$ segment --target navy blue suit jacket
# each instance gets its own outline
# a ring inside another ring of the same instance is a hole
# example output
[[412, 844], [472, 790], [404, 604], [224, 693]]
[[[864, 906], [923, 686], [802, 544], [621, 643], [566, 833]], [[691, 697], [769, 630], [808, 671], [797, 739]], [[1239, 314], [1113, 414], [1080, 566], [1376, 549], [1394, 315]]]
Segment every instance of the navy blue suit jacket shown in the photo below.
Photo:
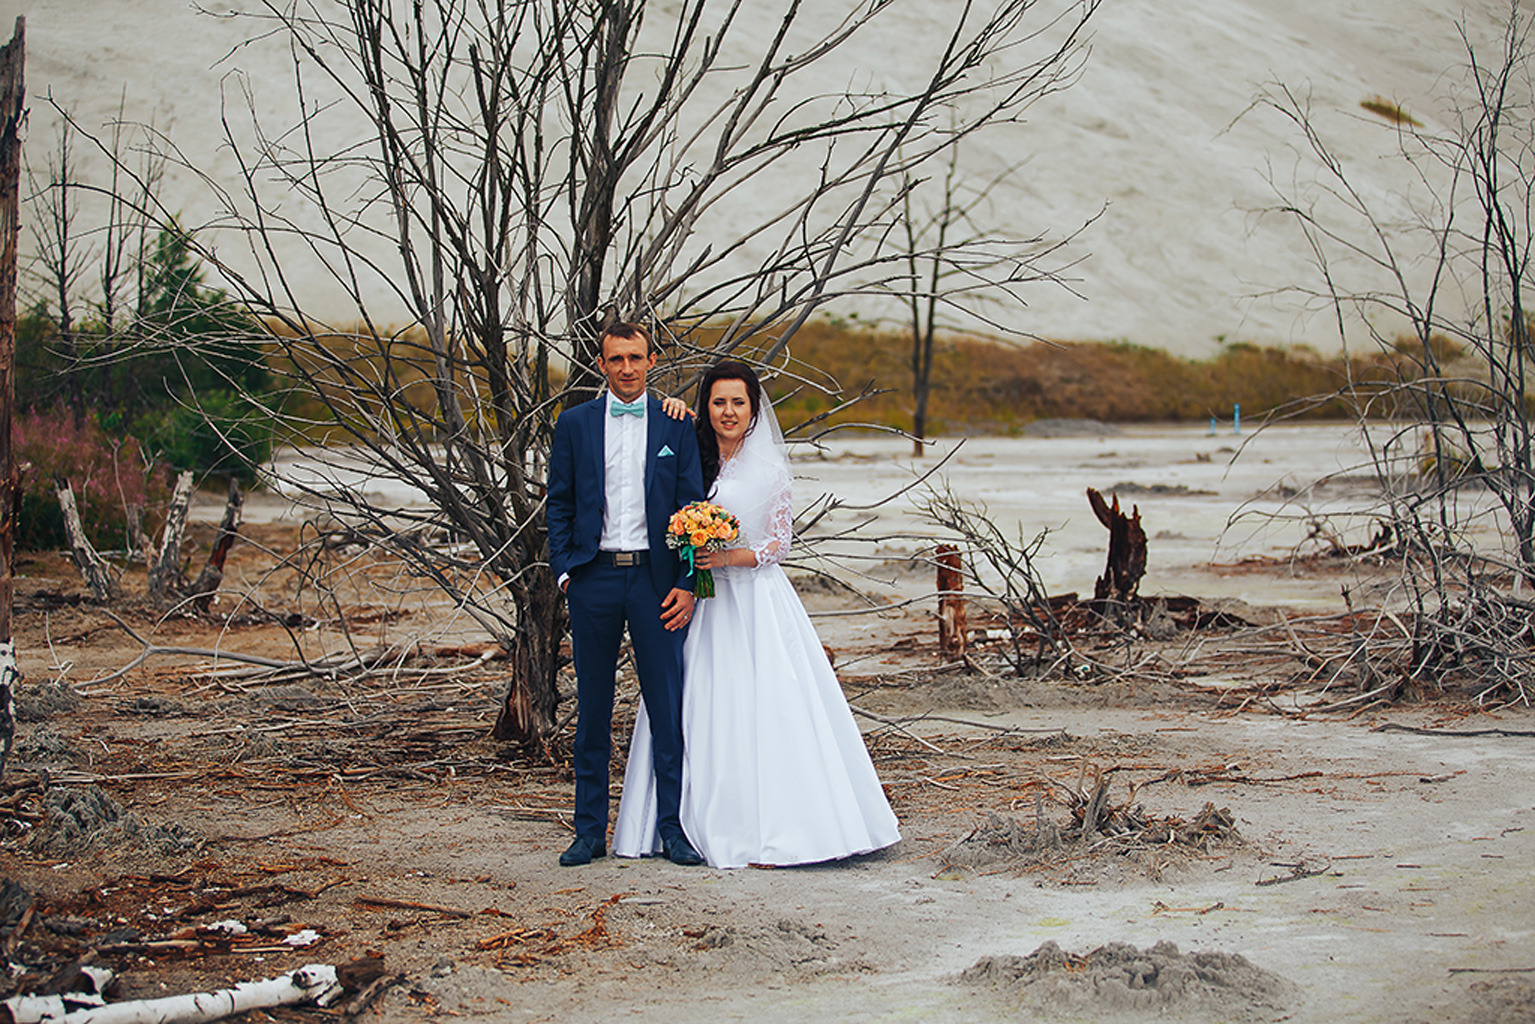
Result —
[[[605, 428], [608, 417], [605, 392], [596, 400], [565, 410], [557, 420], [552, 446], [547, 493], [546, 518], [551, 568], [557, 577], [580, 569], [595, 558], [602, 529], [605, 504]], [[658, 400], [647, 395], [647, 431], [644, 496], [651, 571], [658, 593], [664, 594], [674, 587], [691, 590], [693, 586], [675, 552], [665, 545], [665, 530], [672, 514], [688, 503], [704, 499], [701, 465], [692, 418], [673, 420], [664, 413]]]

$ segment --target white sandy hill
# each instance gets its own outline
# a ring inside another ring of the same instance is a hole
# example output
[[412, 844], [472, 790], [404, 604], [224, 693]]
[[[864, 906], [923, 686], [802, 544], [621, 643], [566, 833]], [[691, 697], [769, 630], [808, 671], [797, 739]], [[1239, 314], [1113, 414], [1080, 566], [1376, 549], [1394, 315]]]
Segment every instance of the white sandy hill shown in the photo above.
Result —
[[[967, 168], [976, 181], [1017, 166], [996, 193], [991, 212], [1000, 232], [1062, 236], [1103, 210], [1077, 243], [1076, 296], [1048, 284], [1034, 289], [1028, 308], [1005, 314], [1021, 331], [1059, 338], [1122, 338], [1198, 356], [1215, 350], [1216, 338], [1337, 347], [1331, 319], [1274, 290], [1316, 285], [1318, 275], [1297, 231], [1284, 218], [1255, 215], [1276, 200], [1270, 181], [1309, 181], [1316, 166], [1299, 152], [1300, 133], [1272, 112], [1242, 113], [1265, 86], [1281, 82], [1310, 97], [1311, 109], [1368, 198], [1397, 215], [1414, 178], [1384, 122], [1359, 108], [1361, 100], [1388, 96], [1433, 129], [1450, 121], [1446, 99], [1466, 59], [1459, 26], [1476, 42], [1492, 38], [1509, 9], [1502, 0], [1472, 0], [1465, 6], [1417, 0], [1105, 0], [1094, 20], [1090, 56], [1077, 83], [1033, 107], [1026, 123], [997, 130], [967, 154]], [[248, 72], [258, 102], [276, 124], [293, 102], [287, 51], [272, 39], [246, 44], [250, 21], [214, 16], [257, 4], [204, 3], [213, 16], [173, 0], [5, 0], [0, 31], [20, 12], [28, 17], [28, 89], [33, 101], [28, 150], [39, 167], [54, 139], [49, 94], [89, 128], [105, 122], [125, 94], [129, 117], [155, 121], [197, 166], [232, 184], [233, 158], [219, 147], [221, 112], [240, 119], [238, 91], [225, 89], [229, 108], [221, 111], [221, 84], [232, 69]], [[862, 52], [871, 78], [896, 77], [942, 35], [934, 29], [960, 5], [945, 0], [903, 0], [889, 12]], [[216, 216], [217, 206], [188, 174], [169, 177], [165, 194], [191, 225]], [[747, 15], [766, 29], [779, 3], [747, 0]], [[759, 185], [763, 195], [799, 187], [792, 175], [767, 175]], [[859, 71], [844, 63], [826, 73], [852, 77]]]

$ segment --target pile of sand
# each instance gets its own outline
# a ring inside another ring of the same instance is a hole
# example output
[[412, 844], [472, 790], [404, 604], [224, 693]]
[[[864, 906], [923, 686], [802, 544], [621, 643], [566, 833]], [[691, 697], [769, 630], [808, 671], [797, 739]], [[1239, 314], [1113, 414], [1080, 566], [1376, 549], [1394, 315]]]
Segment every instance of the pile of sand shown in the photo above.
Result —
[[1294, 994], [1294, 986], [1280, 976], [1256, 966], [1240, 955], [1212, 952], [1180, 953], [1175, 944], [1163, 941], [1145, 951], [1124, 943], [1110, 943], [1082, 956], [1064, 952], [1053, 942], [1045, 943], [1028, 956], [986, 956], [960, 975], [963, 983], [992, 987], [1040, 1009], [1067, 1009], [1104, 1014], [1156, 1012], [1167, 1009], [1211, 1015], [1227, 1019], [1281, 1012]]

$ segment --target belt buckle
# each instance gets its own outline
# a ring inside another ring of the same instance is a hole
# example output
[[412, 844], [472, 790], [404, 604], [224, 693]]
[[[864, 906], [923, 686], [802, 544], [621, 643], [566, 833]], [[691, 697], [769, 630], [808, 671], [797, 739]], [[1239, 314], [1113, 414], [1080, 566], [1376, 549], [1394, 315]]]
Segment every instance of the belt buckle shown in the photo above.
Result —
[[634, 567], [637, 563], [636, 553], [624, 551], [622, 552], [615, 552], [613, 556], [613, 564], [617, 567]]

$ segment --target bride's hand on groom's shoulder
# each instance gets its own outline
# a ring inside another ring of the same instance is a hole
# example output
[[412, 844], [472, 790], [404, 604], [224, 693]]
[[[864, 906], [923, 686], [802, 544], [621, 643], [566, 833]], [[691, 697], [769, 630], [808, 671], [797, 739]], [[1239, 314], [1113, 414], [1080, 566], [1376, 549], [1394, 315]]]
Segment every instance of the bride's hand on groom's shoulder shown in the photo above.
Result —
[[692, 411], [688, 405], [680, 398], [668, 396], [661, 400], [662, 407], [665, 414], [671, 418], [679, 420], [693, 415]]

